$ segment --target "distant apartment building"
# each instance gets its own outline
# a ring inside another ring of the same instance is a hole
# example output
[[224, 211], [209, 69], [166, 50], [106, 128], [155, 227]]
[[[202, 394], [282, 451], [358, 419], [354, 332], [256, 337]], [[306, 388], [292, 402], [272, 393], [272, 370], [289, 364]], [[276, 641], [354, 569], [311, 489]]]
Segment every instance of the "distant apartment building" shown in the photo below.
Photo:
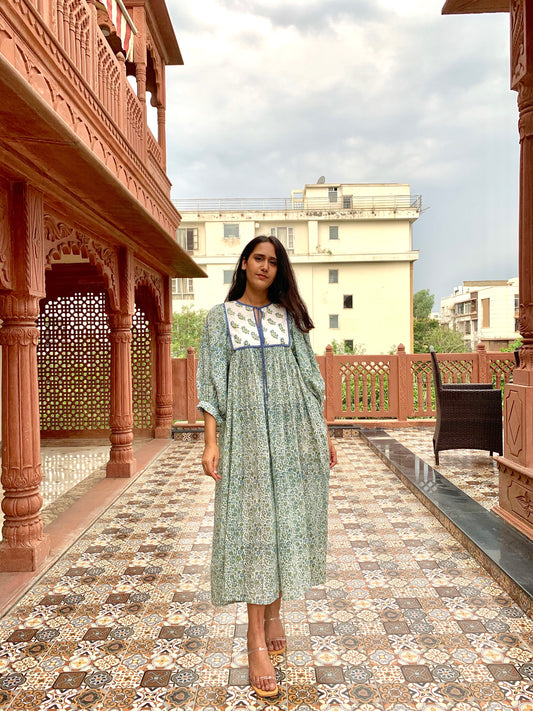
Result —
[[288, 199], [206, 199], [173, 201], [183, 217], [177, 236], [180, 244], [208, 274], [208, 280], [187, 278], [174, 280], [173, 289], [173, 309], [178, 312], [184, 305], [207, 309], [225, 299], [238, 257], [249, 240], [260, 234], [277, 236], [287, 249], [297, 277], [299, 288], [315, 323], [311, 338], [315, 353], [322, 353], [327, 345], [334, 341], [342, 347], [358, 349], [368, 353], [387, 353], [401, 342], [412, 352], [412, 270], [419, 253], [412, 248], [412, 225], [420, 214], [421, 197], [411, 195], [409, 184], [328, 184], [321, 178], [317, 184], [307, 184], [303, 190], [294, 190]]
[[518, 315], [519, 299], [518, 277], [506, 280], [464, 281], [462, 286], [456, 288], [451, 296], [441, 299], [441, 323], [462, 333], [466, 346], [473, 350], [477, 347], [478, 343], [483, 343], [488, 350], [497, 351], [509, 345], [519, 337]]

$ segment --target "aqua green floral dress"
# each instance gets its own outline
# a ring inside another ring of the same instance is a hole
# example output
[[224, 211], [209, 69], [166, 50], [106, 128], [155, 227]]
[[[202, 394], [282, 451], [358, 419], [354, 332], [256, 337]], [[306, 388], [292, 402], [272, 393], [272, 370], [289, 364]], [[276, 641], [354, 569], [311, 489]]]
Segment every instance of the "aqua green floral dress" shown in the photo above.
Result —
[[307, 334], [301, 332], [283, 307], [273, 304], [257, 309], [236, 300], [215, 306], [207, 315], [200, 348], [197, 379], [200, 410], [212, 414], [219, 425], [220, 472], [222, 479], [216, 485], [211, 577], [212, 603], [218, 606], [240, 601], [256, 604], [271, 604], [281, 593], [286, 600], [300, 597], [310, 588], [325, 581], [326, 565], [329, 453], [323, 413], [324, 384]]

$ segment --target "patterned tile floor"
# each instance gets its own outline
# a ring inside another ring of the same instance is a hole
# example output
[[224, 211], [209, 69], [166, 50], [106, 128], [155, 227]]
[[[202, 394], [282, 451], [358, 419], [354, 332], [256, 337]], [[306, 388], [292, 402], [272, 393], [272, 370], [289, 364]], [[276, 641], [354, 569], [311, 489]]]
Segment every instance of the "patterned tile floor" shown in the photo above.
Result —
[[281, 697], [267, 704], [257, 699], [247, 684], [244, 605], [214, 610], [209, 602], [208, 563], [212, 531], [213, 485], [200, 472], [200, 442], [173, 441], [162, 454], [0, 621], [0, 708], [50, 711], [76, 709], [220, 711], [269, 709], [390, 711], [437, 710], [533, 711], [533, 623], [364, 444], [356, 437], [338, 440], [339, 462], [331, 480], [328, 582], [302, 599], [284, 603], [283, 612], [288, 638], [287, 654], [277, 658]]
[[426, 428], [410, 428], [385, 430], [393, 437], [430, 465], [469, 496], [489, 510], [498, 502], [498, 471], [496, 462], [490, 455], [488, 451], [472, 450], [448, 450], [440, 453], [440, 464], [436, 466], [432, 445], [433, 427]]
[[[45, 526], [55, 519], [61, 513], [71, 506], [73, 502], [85, 494], [98, 481], [106, 477], [106, 465], [109, 459], [110, 444], [108, 440], [87, 440], [44, 440], [41, 444], [41, 452], [42, 472], [41, 493], [43, 497], [42, 519]], [[147, 438], [135, 438], [134, 443], [134, 450], [138, 449], [147, 442]], [[3, 526], [3, 513], [0, 509], [0, 526]]]

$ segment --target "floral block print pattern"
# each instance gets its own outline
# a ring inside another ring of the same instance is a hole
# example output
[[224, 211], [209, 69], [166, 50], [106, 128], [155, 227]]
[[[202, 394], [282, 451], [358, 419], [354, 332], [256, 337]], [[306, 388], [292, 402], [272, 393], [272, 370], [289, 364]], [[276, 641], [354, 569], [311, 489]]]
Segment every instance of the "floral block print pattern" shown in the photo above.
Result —
[[[200, 410], [213, 414], [219, 425], [220, 473], [223, 479], [216, 484], [215, 515], [211, 573], [212, 602], [217, 606], [238, 601], [269, 605], [281, 592], [285, 599], [299, 598], [310, 588], [325, 581], [329, 455], [323, 411], [324, 386], [308, 336], [300, 331], [282, 306], [271, 305], [258, 309], [236, 302], [216, 306], [208, 313], [200, 349], [197, 380]], [[259, 338], [259, 348], [247, 347], [236, 338], [253, 343], [252, 333]]]

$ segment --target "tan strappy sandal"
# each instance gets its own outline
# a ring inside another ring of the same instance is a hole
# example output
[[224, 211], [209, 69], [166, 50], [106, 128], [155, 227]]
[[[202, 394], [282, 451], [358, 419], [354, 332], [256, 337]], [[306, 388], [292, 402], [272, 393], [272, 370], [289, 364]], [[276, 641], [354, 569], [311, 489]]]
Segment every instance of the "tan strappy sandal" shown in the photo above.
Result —
[[[264, 690], [259, 688], [253, 684], [250, 679], [250, 685], [255, 692], [259, 697], [268, 698], [276, 697], [279, 693], [277, 682], [275, 689], [271, 690]], [[258, 647], [248, 651], [248, 657], [252, 654], [257, 652], [268, 651], [267, 647]], [[269, 675], [271, 676], [264, 676], [258, 677], [259, 680], [268, 679], [273, 679], [275, 682], [277, 677]]]
[[[283, 646], [279, 649], [275, 650], [268, 650], [268, 655], [273, 656], [280, 655], [286, 652], [286, 636], [277, 638], [267, 638], [266, 641], [267, 644], [271, 642], [278, 641], [283, 642]], [[276, 617], [266, 618], [264, 622], [268, 622], [281, 619], [277, 615]]]

